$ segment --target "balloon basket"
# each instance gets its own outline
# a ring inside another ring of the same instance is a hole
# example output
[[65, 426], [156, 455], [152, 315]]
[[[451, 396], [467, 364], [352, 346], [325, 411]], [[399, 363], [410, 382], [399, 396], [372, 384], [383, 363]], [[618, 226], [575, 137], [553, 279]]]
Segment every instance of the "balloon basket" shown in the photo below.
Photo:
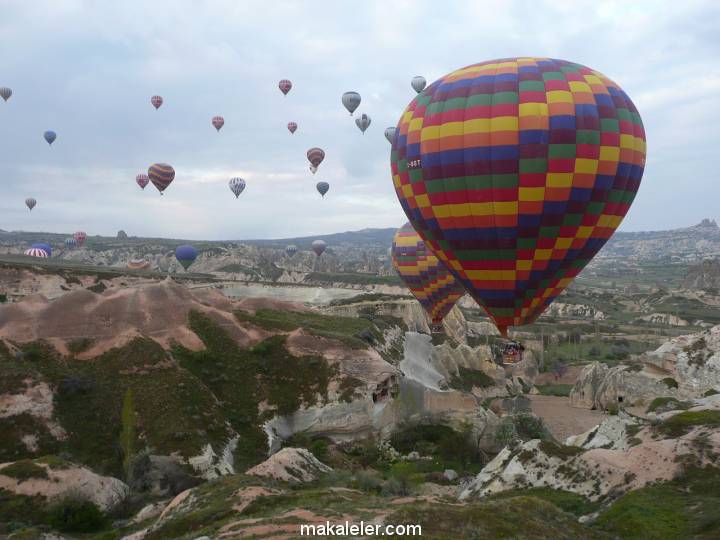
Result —
[[430, 325], [430, 329], [432, 334], [444, 334], [444, 329], [442, 324], [434, 324], [434, 323]]

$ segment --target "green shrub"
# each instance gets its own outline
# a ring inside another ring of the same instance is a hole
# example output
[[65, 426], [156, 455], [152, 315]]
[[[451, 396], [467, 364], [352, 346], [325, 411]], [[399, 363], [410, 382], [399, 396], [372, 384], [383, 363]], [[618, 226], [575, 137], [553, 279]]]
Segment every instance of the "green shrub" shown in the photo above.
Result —
[[14, 478], [20, 483], [26, 480], [34, 478], [49, 479], [47, 472], [45, 468], [36, 464], [33, 460], [27, 459], [17, 461], [1, 469], [0, 470], [0, 474]]
[[89, 338], [80, 338], [71, 340], [67, 343], [68, 349], [71, 353], [76, 354], [83, 352], [89, 349], [93, 344], [95, 339]]
[[54, 504], [48, 511], [48, 523], [54, 528], [63, 532], [67, 532], [88, 533], [100, 530], [108, 525], [108, 519], [97, 506], [91, 501], [80, 496], [73, 496], [64, 499]]
[[678, 387], [678, 383], [674, 378], [670, 377], [665, 377], [667, 378], [662, 379], [662, 382], [666, 384], [667, 387], [673, 389], [677, 389]]
[[646, 410], [648, 413], [657, 411], [658, 409], [673, 410], [685, 410], [690, 408], [693, 404], [689, 401], [680, 401], [673, 397], [658, 397], [653, 400]]
[[573, 384], [549, 384], [545, 385], [536, 385], [537, 390], [539, 391], [541, 395], [547, 395], [563, 397], [568, 397], [573, 387]]
[[674, 438], [679, 437], [687, 433], [696, 426], [720, 427], [720, 411], [714, 410], [703, 410], [701, 411], [687, 411], [677, 414], [666, 419], [655, 427], [656, 432]]
[[357, 472], [354, 477], [354, 483], [358, 489], [366, 493], [379, 493], [382, 486], [382, 478], [377, 471], [365, 469]]

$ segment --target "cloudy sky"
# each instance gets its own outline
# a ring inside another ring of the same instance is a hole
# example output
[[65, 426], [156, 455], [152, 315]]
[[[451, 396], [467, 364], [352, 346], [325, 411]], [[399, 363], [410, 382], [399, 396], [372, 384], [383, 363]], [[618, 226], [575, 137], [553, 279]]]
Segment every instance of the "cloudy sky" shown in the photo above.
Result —
[[[653, 230], [687, 226], [705, 217], [720, 218], [720, 179], [717, 166], [720, 131], [720, 3], [710, 0], [612, 2], [598, 1], [346, 1], [340, 0], [296, 2], [243, 0], [183, 1], [0, 0], [0, 85], [14, 89], [10, 102], [0, 104], [0, 229], [110, 234], [124, 228], [129, 234], [197, 239], [232, 239], [286, 237], [401, 225], [405, 219], [392, 187], [384, 128], [394, 124], [414, 94], [408, 82], [417, 73], [431, 81], [464, 65], [500, 57], [547, 56], [571, 60], [599, 70], [620, 84], [636, 103], [646, 126], [649, 153], [642, 186], [622, 230]], [[143, 193], [133, 180], [153, 162], [170, 162], [178, 175], [162, 198], [151, 184]], [[363, 136], [341, 105], [340, 96], [346, 90], [357, 90], [373, 123]], [[309, 174], [305, 152], [312, 146], [322, 147], [327, 155], [317, 175]], [[226, 185], [232, 175], [247, 179], [247, 190], [236, 201]], [[332, 189], [323, 201], [313, 187], [318, 180], [328, 180]], [[294, 86], [287, 98], [276, 87], [280, 78], [292, 79]], [[227, 123], [218, 135], [209, 122], [214, 115], [223, 115]], [[48, 128], [58, 132], [58, 140], [49, 148], [41, 136]], [[156, 112], [148, 101], [153, 94], [163, 95], [166, 103]], [[39, 201], [32, 214], [24, 206], [24, 198], [31, 196]], [[293, 137], [284, 127], [291, 119], [300, 125]]]

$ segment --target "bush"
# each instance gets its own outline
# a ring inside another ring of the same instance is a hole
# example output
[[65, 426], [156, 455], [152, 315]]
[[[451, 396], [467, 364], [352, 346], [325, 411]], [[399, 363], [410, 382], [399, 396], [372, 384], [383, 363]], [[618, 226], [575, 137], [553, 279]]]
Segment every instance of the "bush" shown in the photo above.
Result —
[[10, 464], [1, 469], [0, 470], [0, 474], [14, 478], [20, 483], [26, 480], [34, 478], [47, 479], [49, 478], [46, 470], [44, 467], [38, 465], [29, 459], [24, 459]]
[[97, 506], [92, 501], [80, 496], [71, 496], [60, 501], [51, 507], [48, 512], [48, 524], [54, 528], [62, 532], [71, 532], [86, 533], [98, 531], [108, 525], [108, 519]]
[[384, 482], [381, 489], [381, 494], [384, 496], [406, 496], [410, 495], [412, 491], [410, 482], [408, 477], [404, 476], [393, 476]]
[[379, 474], [372, 470], [360, 470], [355, 475], [355, 483], [358, 489], [366, 493], [379, 493], [382, 485], [382, 480]]
[[661, 380], [663, 381], [661, 382], [665, 383], [668, 388], [677, 389], [678, 387], [678, 383], [674, 378], [670, 377], [667, 377]]

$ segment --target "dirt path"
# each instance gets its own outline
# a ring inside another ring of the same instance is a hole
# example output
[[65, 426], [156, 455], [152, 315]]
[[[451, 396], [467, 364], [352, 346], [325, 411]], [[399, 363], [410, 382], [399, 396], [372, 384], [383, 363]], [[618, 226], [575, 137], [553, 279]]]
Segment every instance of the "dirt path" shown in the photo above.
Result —
[[568, 436], [583, 433], [603, 421], [607, 417], [603, 412], [580, 408], [571, 407], [568, 398], [564, 397], [537, 395], [529, 395], [532, 405], [532, 411], [543, 420], [549, 431], [562, 443]]

